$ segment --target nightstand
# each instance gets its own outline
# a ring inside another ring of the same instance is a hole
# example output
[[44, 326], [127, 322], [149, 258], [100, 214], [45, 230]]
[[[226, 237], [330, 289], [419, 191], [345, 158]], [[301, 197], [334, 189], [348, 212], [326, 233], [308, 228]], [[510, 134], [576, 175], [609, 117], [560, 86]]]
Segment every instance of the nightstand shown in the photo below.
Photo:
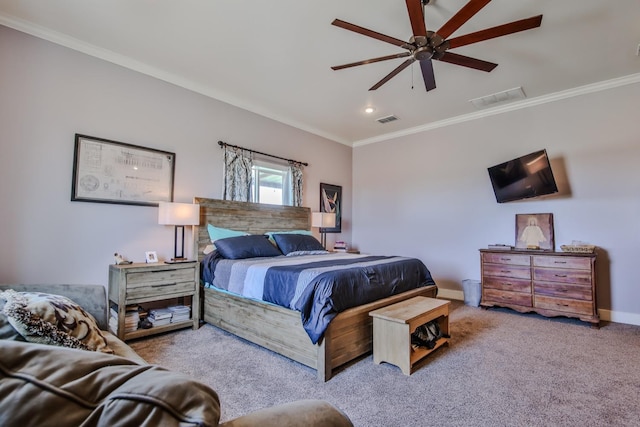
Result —
[[[188, 263], [168, 264], [161, 263], [153, 264], [137, 263], [126, 265], [109, 265], [109, 277], [108, 294], [110, 310], [110, 330], [122, 340], [128, 340], [187, 327], [199, 328], [199, 294], [198, 290], [199, 274], [199, 263], [195, 262]], [[176, 300], [182, 303], [185, 299], [190, 300], [191, 315], [190, 319], [170, 323], [145, 329], [131, 330], [127, 332], [125, 326], [126, 310], [127, 306], [147, 305], [155, 307], [174, 305]]]

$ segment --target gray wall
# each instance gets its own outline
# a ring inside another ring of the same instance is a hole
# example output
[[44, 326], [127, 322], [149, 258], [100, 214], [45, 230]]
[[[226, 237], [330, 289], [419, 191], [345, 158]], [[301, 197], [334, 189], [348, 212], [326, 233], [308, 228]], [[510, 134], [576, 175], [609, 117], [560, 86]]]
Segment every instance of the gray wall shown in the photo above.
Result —
[[[424, 260], [445, 292], [460, 295], [462, 279], [480, 279], [479, 249], [493, 243], [515, 244], [515, 213], [552, 213], [554, 217], [556, 249], [576, 239], [600, 246], [598, 262], [598, 306], [603, 317], [628, 323], [640, 324], [640, 287], [636, 272], [640, 247], [640, 146], [637, 124], [640, 108], [640, 84], [634, 84], [484, 118], [375, 144], [355, 148], [353, 158], [354, 194], [354, 242], [372, 253], [399, 253], [418, 257]], [[542, 199], [502, 204], [496, 202], [487, 172], [488, 167], [543, 148], [547, 149], [562, 194]]]
[[[144, 251], [155, 250], [162, 259], [173, 256], [173, 227], [157, 225], [157, 207], [70, 202], [75, 132], [176, 153], [175, 202], [190, 202], [194, 196], [220, 198], [222, 185], [222, 151], [217, 144], [219, 140], [310, 163], [305, 170], [304, 204], [316, 212], [319, 208], [319, 184], [323, 182], [343, 186], [343, 239], [350, 240], [351, 208], [351, 148], [313, 135], [127, 69], [4, 27], [0, 25], [0, 192], [2, 199], [0, 206], [0, 283], [93, 283], [107, 285], [108, 264], [113, 262], [113, 252], [120, 252], [133, 261], [144, 262]], [[330, 244], [336, 236], [330, 234], [328, 238]], [[191, 247], [190, 234], [185, 246]]]

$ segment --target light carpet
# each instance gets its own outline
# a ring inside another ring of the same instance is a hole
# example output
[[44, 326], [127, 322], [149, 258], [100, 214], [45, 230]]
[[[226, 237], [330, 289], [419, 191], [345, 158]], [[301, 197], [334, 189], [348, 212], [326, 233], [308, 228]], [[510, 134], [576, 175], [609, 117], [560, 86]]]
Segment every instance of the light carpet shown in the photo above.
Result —
[[371, 353], [346, 366], [325, 384], [319, 381], [314, 370], [229, 334], [210, 325], [204, 325], [196, 331], [186, 329], [132, 342], [131, 346], [148, 362], [186, 373], [212, 387], [220, 395], [223, 421], [263, 408], [303, 398], [325, 399], [343, 410], [357, 426], [640, 426], [640, 327], [636, 326], [604, 322], [599, 330], [573, 319], [558, 318], [548, 319], [535, 314], [520, 314], [507, 309], [481, 309], [453, 301], [450, 316], [451, 343], [429, 355], [411, 376], [405, 376], [397, 367], [385, 363], [374, 365]]

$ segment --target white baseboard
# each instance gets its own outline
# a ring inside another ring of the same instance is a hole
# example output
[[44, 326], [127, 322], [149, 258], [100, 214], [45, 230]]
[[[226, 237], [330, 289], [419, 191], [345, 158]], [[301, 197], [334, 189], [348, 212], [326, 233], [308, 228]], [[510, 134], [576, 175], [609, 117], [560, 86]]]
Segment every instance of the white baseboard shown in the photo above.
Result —
[[630, 313], [608, 310], [602, 309], [598, 309], [600, 320], [613, 322], [617, 323], [621, 323], [640, 326], [640, 314], [634, 313]]
[[[640, 326], [640, 314], [615, 311], [603, 309], [599, 309], [598, 311], [601, 320], [606, 321]], [[464, 301], [464, 292], [459, 290], [438, 288], [438, 297], [451, 300], [457, 300]]]
[[445, 299], [456, 300], [464, 301], [464, 295], [463, 291], [448, 289], [438, 288], [438, 294], [437, 296]]

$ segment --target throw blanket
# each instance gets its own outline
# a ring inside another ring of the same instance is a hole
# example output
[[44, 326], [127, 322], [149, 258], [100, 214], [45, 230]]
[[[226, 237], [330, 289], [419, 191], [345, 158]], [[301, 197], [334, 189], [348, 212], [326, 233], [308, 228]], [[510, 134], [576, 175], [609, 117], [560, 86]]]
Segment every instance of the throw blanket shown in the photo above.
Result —
[[304, 329], [314, 344], [319, 341], [331, 320], [341, 311], [416, 288], [435, 284], [428, 269], [419, 259], [395, 256], [369, 256], [353, 254], [331, 254], [260, 258], [233, 260], [223, 259], [214, 251], [202, 260], [204, 283], [250, 298], [262, 300], [300, 311]]

